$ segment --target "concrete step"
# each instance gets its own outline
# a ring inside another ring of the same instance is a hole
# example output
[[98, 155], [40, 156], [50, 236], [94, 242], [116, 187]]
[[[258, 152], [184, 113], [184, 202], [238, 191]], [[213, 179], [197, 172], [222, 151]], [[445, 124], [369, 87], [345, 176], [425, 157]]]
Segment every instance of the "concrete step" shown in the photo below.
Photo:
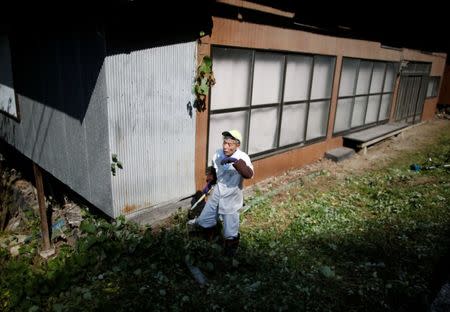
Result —
[[342, 161], [343, 160], [349, 158], [355, 154], [355, 152], [353, 149], [345, 147], [341, 147], [326, 152], [325, 154], [325, 158], [330, 159], [336, 162]]

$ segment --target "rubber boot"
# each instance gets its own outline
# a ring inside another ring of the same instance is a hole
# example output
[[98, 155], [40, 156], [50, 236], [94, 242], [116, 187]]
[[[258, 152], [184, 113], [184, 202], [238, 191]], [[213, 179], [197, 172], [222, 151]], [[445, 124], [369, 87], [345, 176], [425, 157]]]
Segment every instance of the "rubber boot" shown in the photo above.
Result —
[[202, 229], [202, 235], [204, 239], [210, 242], [214, 240], [214, 239], [217, 235], [218, 231], [218, 229], [217, 225], [212, 227], [206, 228], [201, 227]]
[[234, 238], [224, 240], [224, 255], [227, 257], [234, 257], [237, 251], [239, 245], [240, 235], [239, 233], [238, 236]]

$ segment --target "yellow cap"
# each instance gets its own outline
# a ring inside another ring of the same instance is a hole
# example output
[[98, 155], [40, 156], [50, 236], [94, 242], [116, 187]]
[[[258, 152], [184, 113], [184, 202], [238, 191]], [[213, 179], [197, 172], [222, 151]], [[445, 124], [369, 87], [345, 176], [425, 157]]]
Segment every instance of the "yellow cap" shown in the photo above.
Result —
[[241, 133], [237, 130], [233, 129], [234, 130], [230, 130], [222, 132], [222, 135], [225, 136], [229, 136], [237, 140], [241, 143], [242, 141], [242, 137]]

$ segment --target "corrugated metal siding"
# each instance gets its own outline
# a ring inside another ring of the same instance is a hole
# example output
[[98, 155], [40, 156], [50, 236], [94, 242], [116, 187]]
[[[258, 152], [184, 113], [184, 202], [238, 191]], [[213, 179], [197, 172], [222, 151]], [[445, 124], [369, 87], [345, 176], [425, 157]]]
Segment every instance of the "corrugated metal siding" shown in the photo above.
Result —
[[0, 114], [1, 135], [6, 141], [87, 200], [108, 214], [112, 216], [112, 206], [106, 96], [106, 82], [103, 64], [105, 52], [103, 39], [94, 32], [92, 34], [74, 35], [69, 34], [63, 38], [43, 39], [15, 38], [15, 68], [14, 83], [18, 97], [21, 121], [17, 122]]
[[106, 62], [110, 143], [111, 154], [116, 154], [123, 165], [123, 170], [117, 169], [117, 175], [112, 177], [114, 216], [129, 214], [143, 208], [149, 207], [191, 195], [195, 190], [194, 171], [195, 151], [195, 111], [191, 117], [186, 108], [193, 102], [192, 87], [195, 69], [196, 41], [138, 51], [132, 53], [108, 56]]

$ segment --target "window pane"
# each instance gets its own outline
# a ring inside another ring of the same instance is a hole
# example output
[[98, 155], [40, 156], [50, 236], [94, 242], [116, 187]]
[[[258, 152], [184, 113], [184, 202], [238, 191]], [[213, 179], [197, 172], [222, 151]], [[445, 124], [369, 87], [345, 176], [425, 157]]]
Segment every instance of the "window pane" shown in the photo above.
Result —
[[395, 79], [396, 75], [397, 67], [396, 65], [392, 63], [388, 63], [387, 66], [386, 76], [385, 81], [384, 88], [383, 92], [392, 92], [394, 88]]
[[378, 121], [377, 120], [378, 114], [378, 109], [380, 105], [380, 100], [381, 96], [380, 95], [376, 95], [374, 96], [369, 96], [369, 99], [367, 109], [365, 124], [367, 124]]
[[271, 107], [269, 108], [253, 109], [251, 112], [250, 130], [249, 141], [249, 154], [252, 154], [261, 152], [275, 148], [276, 140], [276, 133], [278, 114], [278, 107], [273, 108]]
[[392, 94], [385, 94], [382, 96], [382, 100], [379, 115], [379, 120], [384, 120], [389, 118], [390, 110], [390, 104], [392, 96]]
[[0, 35], [0, 110], [5, 112], [15, 117], [18, 117], [17, 112], [15, 97], [15, 93], [13, 83], [11, 60], [9, 41], [7, 37]]
[[426, 97], [431, 97], [432, 92], [434, 84], [434, 80], [431, 78], [429, 78], [427, 89]]
[[251, 51], [237, 49], [223, 48], [213, 48], [213, 69], [216, 83], [211, 89], [211, 110], [238, 107], [243, 107], [248, 105], [248, 96], [251, 60]]
[[374, 65], [371, 83], [370, 89], [370, 93], [377, 93], [381, 92], [382, 88], [382, 84], [383, 82], [386, 64], [384, 63], [379, 62], [375, 62]]
[[283, 56], [278, 54], [268, 53], [255, 53], [255, 60], [252, 100], [252, 105], [274, 103], [279, 102], [281, 81], [282, 80], [283, 62]]
[[366, 109], [368, 97], [366, 96], [362, 96], [364, 97], [356, 97], [355, 100], [355, 104], [354, 104], [352, 120], [351, 124], [351, 128], [363, 125], [364, 123]]
[[351, 117], [351, 113], [353, 98], [347, 98], [345, 99], [339, 99], [337, 104], [337, 108], [334, 127], [334, 131], [335, 133], [349, 129]]
[[343, 63], [341, 77], [340, 81], [339, 96], [349, 96], [353, 95], [353, 91], [356, 77], [357, 68], [359, 61], [357, 60], [352, 59], [344, 58]]
[[361, 61], [359, 71], [358, 77], [356, 94], [368, 94], [370, 81], [372, 70], [373, 63], [368, 61]]
[[287, 105], [283, 106], [283, 112], [281, 128], [280, 142], [280, 146], [282, 146], [294, 143], [301, 142], [304, 140], [304, 130], [306, 114], [306, 102], [301, 104], [295, 104]]
[[236, 129], [242, 133], [243, 137], [244, 144], [239, 147], [244, 150], [246, 137], [245, 138], [245, 133], [248, 111], [243, 112], [236, 112], [220, 114], [214, 114], [210, 115], [209, 135], [208, 152], [208, 164], [210, 164], [212, 158], [216, 150], [222, 148], [222, 137], [221, 133], [226, 130], [232, 129]]
[[309, 107], [307, 131], [306, 140], [324, 136], [326, 135], [326, 130], [328, 119], [329, 101], [321, 101], [317, 102], [311, 102]]
[[309, 81], [311, 74], [312, 61], [313, 57], [303, 56], [289, 55], [287, 58], [287, 66], [286, 70], [284, 102], [306, 100], [308, 96]]
[[315, 56], [314, 61], [314, 66], [313, 79], [311, 93], [311, 99], [322, 99], [331, 97], [332, 83], [333, 74], [334, 66], [334, 58], [330, 57], [320, 56]]
[[438, 96], [439, 92], [440, 78], [441, 77], [433, 77], [435, 81], [433, 89], [432, 96]]
[[439, 91], [440, 77], [436, 76], [432, 76], [434, 77], [429, 77], [427, 88], [426, 97], [434, 97], [438, 95]]

